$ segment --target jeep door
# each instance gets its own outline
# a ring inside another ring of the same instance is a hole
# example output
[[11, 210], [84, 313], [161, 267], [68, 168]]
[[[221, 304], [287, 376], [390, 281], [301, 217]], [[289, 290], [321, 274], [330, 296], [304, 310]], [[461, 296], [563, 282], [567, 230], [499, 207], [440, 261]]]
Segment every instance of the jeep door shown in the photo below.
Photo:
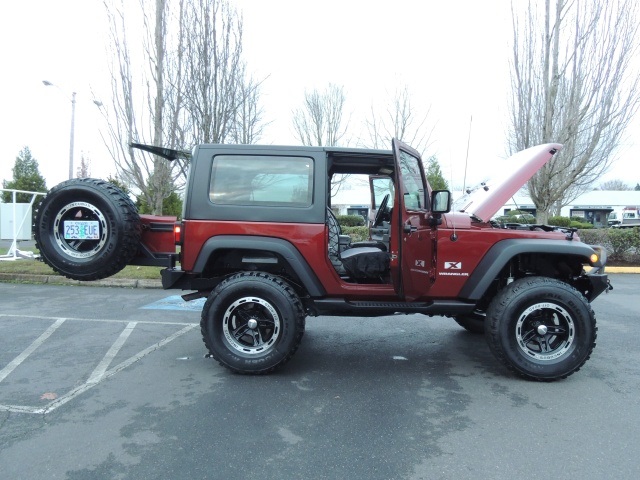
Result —
[[393, 243], [397, 250], [392, 252], [391, 273], [396, 293], [407, 301], [412, 301], [422, 296], [426, 295], [435, 278], [435, 250], [436, 232], [429, 224], [430, 211], [429, 200], [430, 196], [420, 154], [412, 148], [394, 138], [392, 142], [396, 169], [397, 188], [396, 193], [396, 201], [392, 221], [393, 222], [391, 235], [400, 240]]

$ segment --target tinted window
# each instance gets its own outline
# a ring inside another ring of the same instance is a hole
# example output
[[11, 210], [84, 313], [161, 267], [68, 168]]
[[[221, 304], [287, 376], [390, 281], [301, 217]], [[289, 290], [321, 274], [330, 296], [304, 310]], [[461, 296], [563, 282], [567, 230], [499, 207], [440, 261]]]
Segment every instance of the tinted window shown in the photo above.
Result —
[[212, 202], [217, 204], [238, 205], [290, 206], [299, 207], [311, 206], [313, 197], [313, 162], [311, 158], [300, 157], [222, 155], [214, 157], [210, 187], [210, 198]]

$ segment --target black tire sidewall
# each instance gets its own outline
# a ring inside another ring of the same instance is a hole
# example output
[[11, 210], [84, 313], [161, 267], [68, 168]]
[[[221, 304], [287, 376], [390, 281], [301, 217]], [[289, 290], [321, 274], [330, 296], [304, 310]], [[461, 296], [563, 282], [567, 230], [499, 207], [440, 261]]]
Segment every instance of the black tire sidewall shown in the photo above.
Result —
[[[205, 304], [202, 315], [202, 329], [206, 344], [215, 359], [232, 370], [241, 373], [266, 373], [286, 362], [297, 349], [304, 329], [304, 322], [300, 302], [290, 288], [275, 276], [257, 273], [240, 273], [223, 282], [214, 290]], [[263, 353], [255, 354], [243, 354], [228, 343], [223, 332], [223, 316], [229, 306], [238, 299], [247, 296], [255, 297], [266, 301], [275, 308], [281, 320], [280, 335], [276, 342]]]
[[[487, 312], [486, 334], [489, 345], [494, 353], [507, 367], [528, 378], [539, 380], [551, 380], [568, 376], [578, 370], [589, 357], [595, 344], [596, 333], [595, 318], [590, 306], [584, 297], [576, 290], [563, 282], [540, 277], [518, 280], [510, 285], [495, 298]], [[521, 313], [531, 305], [546, 302], [556, 304], [568, 312], [573, 322], [575, 334], [571, 348], [556, 360], [541, 360], [535, 359], [523, 352], [516, 340], [516, 324]]]
[[[63, 183], [53, 189], [43, 200], [38, 209], [34, 230], [37, 244], [44, 261], [57, 271], [68, 277], [82, 280], [104, 278], [124, 267], [131, 258], [132, 243], [139, 242], [139, 218], [133, 205], [123, 192], [117, 190], [116, 197], [111, 197], [107, 188], [115, 189], [108, 183], [93, 179], [74, 179]], [[99, 210], [105, 220], [108, 229], [104, 244], [93, 255], [83, 258], [74, 257], [65, 252], [55, 240], [54, 229], [56, 217], [61, 209], [74, 202], [86, 202]], [[123, 211], [119, 201], [127, 204], [127, 211]], [[136, 212], [132, 219], [132, 212]]]

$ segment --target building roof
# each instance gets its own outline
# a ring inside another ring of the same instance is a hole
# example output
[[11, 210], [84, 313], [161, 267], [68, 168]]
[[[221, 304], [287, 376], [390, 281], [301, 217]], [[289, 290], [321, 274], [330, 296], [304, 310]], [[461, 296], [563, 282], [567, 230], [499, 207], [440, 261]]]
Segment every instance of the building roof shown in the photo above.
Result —
[[[579, 196], [572, 202], [562, 209], [562, 215], [569, 216], [572, 209], [584, 209], [619, 210], [627, 206], [636, 206], [640, 207], [640, 191], [609, 191], [594, 190], [585, 193]], [[503, 209], [534, 209], [535, 205], [529, 196], [520, 194], [513, 197], [509, 202], [504, 205]]]
[[570, 208], [581, 207], [590, 207], [599, 206], [615, 208], [630, 206], [640, 205], [640, 191], [590, 191], [581, 195], [568, 205]]

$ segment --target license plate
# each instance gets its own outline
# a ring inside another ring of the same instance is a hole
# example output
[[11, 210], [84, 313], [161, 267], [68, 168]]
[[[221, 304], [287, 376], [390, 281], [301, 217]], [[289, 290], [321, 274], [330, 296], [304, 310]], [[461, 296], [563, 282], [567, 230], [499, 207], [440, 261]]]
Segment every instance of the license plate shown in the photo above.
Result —
[[68, 240], [97, 240], [100, 238], [99, 227], [99, 221], [64, 221], [64, 238]]

